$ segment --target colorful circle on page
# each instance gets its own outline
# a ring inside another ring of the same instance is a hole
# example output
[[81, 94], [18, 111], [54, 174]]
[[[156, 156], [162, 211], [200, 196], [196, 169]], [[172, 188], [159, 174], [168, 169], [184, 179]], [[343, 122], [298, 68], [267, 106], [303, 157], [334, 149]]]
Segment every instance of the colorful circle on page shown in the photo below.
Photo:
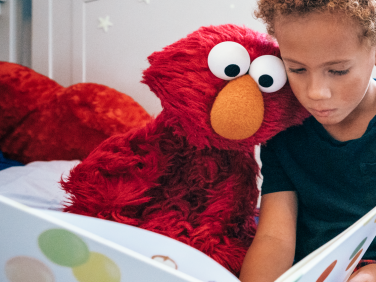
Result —
[[106, 256], [102, 254], [95, 252], [91, 252], [88, 261], [84, 264], [79, 266], [72, 269], [74, 275], [79, 282], [104, 282], [102, 281], [111, 282], [120, 282], [121, 278], [120, 270], [116, 264], [116, 263]]
[[349, 260], [353, 259], [353, 258], [363, 246], [367, 239], [367, 237], [363, 239], [356, 248], [351, 255], [349, 259]]
[[334, 268], [337, 263], [337, 260], [336, 260], [330, 264], [324, 271], [316, 281], [317, 282], [321, 282], [325, 281], [325, 280], [330, 274]]
[[18, 256], [10, 259], [6, 262], [5, 267], [5, 272], [6, 276], [10, 282], [55, 282], [54, 276], [51, 270], [47, 266], [37, 259], [25, 256]]
[[85, 263], [89, 258], [90, 253], [88, 248], [82, 239], [73, 233], [64, 229], [49, 229], [41, 234], [38, 239], [38, 243], [40, 248], [45, 255], [53, 262], [59, 265], [70, 267], [75, 267]]
[[349, 264], [346, 269], [346, 271], [351, 268], [351, 267], [357, 260], [361, 254], [363, 250], [362, 248], [354, 257]]

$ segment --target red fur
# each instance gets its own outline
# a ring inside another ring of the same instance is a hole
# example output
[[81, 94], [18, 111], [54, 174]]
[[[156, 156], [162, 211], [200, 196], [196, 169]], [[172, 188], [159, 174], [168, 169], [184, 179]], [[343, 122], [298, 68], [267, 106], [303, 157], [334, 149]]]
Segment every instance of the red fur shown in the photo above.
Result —
[[62, 160], [83, 159], [97, 146], [103, 141], [112, 135], [126, 132], [132, 128], [144, 125], [150, 118], [146, 111], [128, 96], [106, 86], [90, 83], [83, 83], [64, 88], [52, 80], [28, 68], [15, 64], [0, 61], [0, 150], [8, 157], [24, 163], [35, 161]]
[[248, 51], [252, 59], [265, 54], [279, 55], [278, 45], [267, 40], [265, 36], [246, 28], [231, 25], [204, 27], [149, 57], [150, 67], [145, 71], [143, 80], [161, 100], [164, 109], [160, 115], [144, 127], [132, 130], [126, 134], [114, 136], [105, 141], [71, 172], [69, 179], [61, 184], [70, 195], [70, 201], [65, 210], [69, 212], [102, 218], [141, 227], [173, 238], [192, 246], [205, 253], [238, 276], [245, 253], [252, 241], [256, 227], [254, 220], [258, 192], [256, 181], [259, 174], [259, 168], [254, 157], [254, 146], [265, 142], [274, 135], [292, 125], [300, 124], [308, 115], [295, 98], [288, 85], [275, 93], [264, 93], [265, 115], [261, 128], [252, 136], [240, 141], [228, 140], [216, 134], [210, 126], [210, 111], [217, 94], [227, 84], [210, 73], [207, 64], [207, 57], [212, 47], [223, 41], [234, 41], [243, 45]]

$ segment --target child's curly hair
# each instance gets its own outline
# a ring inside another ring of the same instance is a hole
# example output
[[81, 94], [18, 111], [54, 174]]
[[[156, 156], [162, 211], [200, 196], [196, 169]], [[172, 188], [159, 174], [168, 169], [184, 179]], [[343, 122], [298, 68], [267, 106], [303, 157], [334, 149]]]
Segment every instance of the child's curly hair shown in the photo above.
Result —
[[351, 17], [359, 21], [363, 29], [363, 39], [366, 38], [370, 40], [371, 45], [375, 45], [376, 41], [376, 0], [258, 0], [258, 10], [255, 11], [255, 16], [262, 19], [266, 24], [269, 35], [274, 36], [274, 22], [277, 15], [305, 15], [311, 12], [318, 11], [316, 12], [331, 11], [342, 11]]

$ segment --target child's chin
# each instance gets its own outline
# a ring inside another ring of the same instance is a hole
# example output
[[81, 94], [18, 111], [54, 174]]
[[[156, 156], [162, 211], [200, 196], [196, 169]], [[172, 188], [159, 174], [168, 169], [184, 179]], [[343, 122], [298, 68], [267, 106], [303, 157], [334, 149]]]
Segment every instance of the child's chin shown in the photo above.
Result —
[[325, 117], [321, 116], [313, 115], [318, 122], [323, 125], [334, 125], [338, 124], [343, 120], [338, 119], [338, 117], [331, 116], [327, 116]]

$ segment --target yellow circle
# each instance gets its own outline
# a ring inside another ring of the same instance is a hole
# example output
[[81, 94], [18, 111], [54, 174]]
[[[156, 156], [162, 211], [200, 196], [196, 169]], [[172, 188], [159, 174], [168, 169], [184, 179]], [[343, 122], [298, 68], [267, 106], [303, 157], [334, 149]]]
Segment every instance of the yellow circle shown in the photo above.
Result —
[[72, 268], [73, 273], [76, 278], [79, 282], [120, 282], [121, 276], [120, 270], [116, 264], [110, 259], [106, 256], [102, 254], [91, 251], [89, 259], [86, 263], [77, 267]]

